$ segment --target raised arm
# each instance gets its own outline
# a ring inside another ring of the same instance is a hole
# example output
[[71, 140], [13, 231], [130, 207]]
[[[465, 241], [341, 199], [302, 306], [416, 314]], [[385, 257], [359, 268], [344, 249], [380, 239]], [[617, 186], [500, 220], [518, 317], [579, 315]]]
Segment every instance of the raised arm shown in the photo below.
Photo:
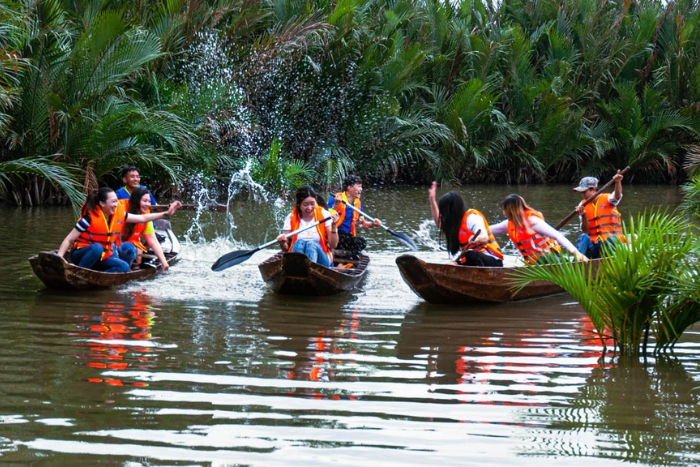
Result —
[[435, 223], [438, 228], [440, 227], [440, 222], [439, 211], [436, 199], [437, 183], [433, 181], [428, 191], [429, 199], [431, 210], [432, 216]]
[[126, 222], [131, 223], [143, 223], [151, 221], [160, 219], [167, 216], [172, 216], [183, 204], [179, 201], [175, 201], [169, 205], [168, 211], [146, 214], [129, 214], [126, 218]]

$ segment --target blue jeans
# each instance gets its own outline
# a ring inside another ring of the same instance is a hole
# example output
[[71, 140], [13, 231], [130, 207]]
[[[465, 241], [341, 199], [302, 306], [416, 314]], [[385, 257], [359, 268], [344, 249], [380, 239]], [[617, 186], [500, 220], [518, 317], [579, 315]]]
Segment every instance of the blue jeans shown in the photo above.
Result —
[[620, 240], [614, 236], [609, 236], [605, 241], [593, 243], [590, 239], [590, 235], [581, 233], [578, 238], [576, 246], [578, 251], [586, 256], [590, 259], [599, 259], [602, 255], [603, 246], [604, 244], [609, 253], [614, 252], [615, 247]]
[[292, 249], [292, 252], [297, 252], [306, 254], [311, 261], [319, 264], [325, 267], [331, 267], [330, 260], [319, 243], [317, 242], [300, 239], [295, 242]]
[[93, 244], [73, 251], [71, 255], [73, 262], [81, 267], [106, 272], [128, 272], [137, 255], [136, 247], [130, 243], [124, 243], [117, 250], [118, 256], [113, 255], [100, 262], [100, 258], [104, 250], [101, 244]]

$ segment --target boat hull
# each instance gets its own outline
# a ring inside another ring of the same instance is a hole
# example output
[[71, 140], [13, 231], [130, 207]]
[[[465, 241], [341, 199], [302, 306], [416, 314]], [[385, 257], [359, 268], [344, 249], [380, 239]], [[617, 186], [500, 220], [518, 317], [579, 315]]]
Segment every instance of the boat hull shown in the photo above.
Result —
[[411, 255], [402, 255], [397, 258], [396, 262], [402, 277], [414, 293], [428, 302], [436, 304], [457, 304], [468, 305], [474, 303], [498, 303], [530, 299], [560, 294], [565, 292], [561, 287], [546, 281], [535, 281], [516, 292], [514, 288], [512, 272], [515, 268], [478, 267], [460, 266], [445, 264], [428, 263]]
[[[28, 259], [36, 276], [49, 288], [82, 290], [107, 288], [122, 285], [135, 280], [142, 280], [154, 277], [163, 270], [159, 267], [151, 267], [145, 266], [123, 273], [108, 273], [80, 267], [68, 262], [54, 251], [44, 251]], [[171, 255], [166, 255], [169, 265], [175, 264], [179, 259], [177, 254]]]
[[[290, 295], [316, 296], [331, 295], [354, 290], [365, 275], [370, 258], [362, 254], [359, 261], [352, 262], [354, 267], [345, 269], [337, 268], [327, 268], [311, 261], [307, 256], [301, 253], [288, 252], [276, 254], [260, 264], [259, 269], [266, 284], [276, 293]], [[350, 263], [341, 260], [341, 263]]]

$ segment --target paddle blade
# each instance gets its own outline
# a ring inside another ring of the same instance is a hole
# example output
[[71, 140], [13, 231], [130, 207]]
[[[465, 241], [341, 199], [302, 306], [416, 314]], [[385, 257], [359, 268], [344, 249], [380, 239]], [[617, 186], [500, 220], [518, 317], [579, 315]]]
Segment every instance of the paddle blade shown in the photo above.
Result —
[[397, 232], [390, 229], [386, 230], [398, 240], [413, 251], [417, 251], [417, 246], [410, 237], [406, 234], [401, 232]]
[[219, 272], [243, 262], [250, 258], [258, 249], [252, 250], [245, 250], [233, 251], [226, 254], [222, 256], [212, 265], [211, 269], [214, 271]]

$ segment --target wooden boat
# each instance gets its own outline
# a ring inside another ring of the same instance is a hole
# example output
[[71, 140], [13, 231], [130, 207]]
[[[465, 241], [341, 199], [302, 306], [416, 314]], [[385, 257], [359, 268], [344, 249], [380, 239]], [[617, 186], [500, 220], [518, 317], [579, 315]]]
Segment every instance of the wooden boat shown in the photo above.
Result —
[[[516, 293], [513, 289], [512, 274], [514, 267], [476, 267], [429, 263], [410, 255], [401, 255], [396, 260], [402, 278], [417, 295], [430, 303], [439, 304], [497, 303], [537, 298], [558, 294], [566, 292], [560, 287], [547, 281], [536, 281], [529, 284]], [[598, 261], [591, 261], [591, 267], [597, 267]]]
[[329, 295], [353, 290], [365, 275], [369, 262], [369, 256], [361, 255], [360, 259], [353, 261], [337, 257], [333, 268], [328, 268], [310, 261], [308, 257], [302, 253], [286, 252], [279, 252], [258, 265], [259, 269], [266, 284], [276, 293], [283, 294], [312, 296]]
[[[80, 290], [112, 287], [125, 284], [131, 281], [152, 278], [162, 271], [160, 266], [143, 264], [128, 272], [122, 273], [109, 273], [83, 268], [69, 262], [64, 258], [58, 255], [56, 251], [44, 251], [28, 259], [36, 276], [49, 288], [74, 289]], [[179, 258], [178, 254], [169, 254], [165, 254], [169, 265], [175, 264]]]

